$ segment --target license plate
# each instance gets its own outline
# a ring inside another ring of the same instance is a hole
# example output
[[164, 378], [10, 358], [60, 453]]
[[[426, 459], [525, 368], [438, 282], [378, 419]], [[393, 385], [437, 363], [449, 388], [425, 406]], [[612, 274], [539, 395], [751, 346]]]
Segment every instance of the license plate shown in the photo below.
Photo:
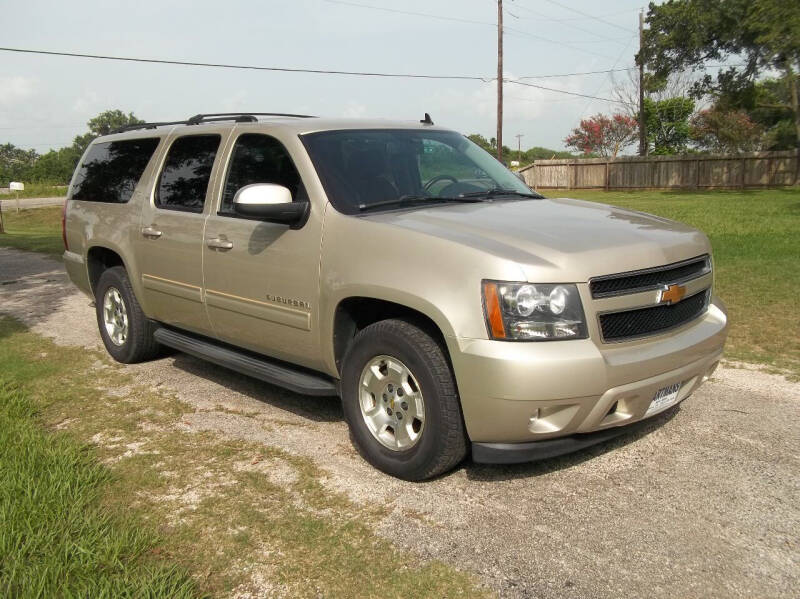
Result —
[[645, 417], [655, 414], [664, 410], [673, 405], [677, 402], [679, 393], [681, 387], [681, 383], [676, 383], [660, 389], [656, 392], [646, 413]]

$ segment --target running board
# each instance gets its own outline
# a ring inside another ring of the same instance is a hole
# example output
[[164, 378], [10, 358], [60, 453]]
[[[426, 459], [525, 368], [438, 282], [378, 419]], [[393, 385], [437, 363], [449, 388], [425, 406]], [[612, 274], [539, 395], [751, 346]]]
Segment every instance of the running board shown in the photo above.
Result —
[[302, 394], [320, 396], [337, 396], [338, 390], [335, 381], [328, 377], [285, 364], [232, 349], [223, 345], [162, 327], [155, 331], [154, 336], [158, 343], [252, 377], [290, 390]]

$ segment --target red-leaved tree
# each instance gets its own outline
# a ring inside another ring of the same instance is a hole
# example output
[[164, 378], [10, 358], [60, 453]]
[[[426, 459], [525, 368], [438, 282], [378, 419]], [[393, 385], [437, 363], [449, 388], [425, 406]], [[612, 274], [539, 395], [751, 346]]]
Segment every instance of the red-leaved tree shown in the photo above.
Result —
[[760, 148], [763, 129], [758, 123], [754, 122], [744, 110], [732, 110], [726, 111], [716, 107], [700, 111], [694, 115], [690, 122], [690, 136], [700, 148], [720, 153], [736, 153], [754, 151]]
[[567, 147], [574, 148], [585, 154], [595, 153], [605, 157], [616, 157], [620, 150], [629, 146], [638, 139], [638, 123], [635, 118], [622, 114], [615, 114], [609, 117], [600, 113], [590, 118], [581, 120], [580, 126], [574, 129], [570, 135], [565, 138], [564, 142]]

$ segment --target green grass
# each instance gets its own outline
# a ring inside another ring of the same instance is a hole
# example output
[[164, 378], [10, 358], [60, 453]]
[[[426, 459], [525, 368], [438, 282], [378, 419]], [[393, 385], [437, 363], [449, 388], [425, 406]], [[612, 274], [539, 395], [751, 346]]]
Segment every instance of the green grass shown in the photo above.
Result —
[[[20, 598], [49, 597], [198, 597], [191, 578], [179, 568], [154, 557], [158, 544], [156, 537], [138, 522], [102, 507], [101, 498], [110, 485], [110, 472], [99, 465], [89, 449], [64, 433], [49, 433], [44, 430], [35, 405], [21, 382], [36, 376], [46, 376], [54, 371], [44, 362], [35, 367], [19, 356], [10, 355], [7, 345], [2, 352], [2, 377], [0, 381], [0, 596]], [[7, 321], [2, 323], [5, 333], [19, 328]]]
[[[264, 444], [223, 437], [189, 426], [189, 418], [217, 413], [249, 420], [245, 426], [276, 427], [281, 423], [222, 406], [199, 412], [167, 393], [137, 384], [136, 376], [110, 360], [105, 354], [83, 348], [59, 346], [30, 332], [11, 319], [0, 317], [0, 371], [6, 379], [0, 418], [0, 597], [173, 597], [190, 596], [193, 589], [182, 572], [186, 572], [199, 591], [215, 597], [236, 595], [309, 597], [483, 597], [472, 576], [440, 562], [423, 560], [373, 532], [388, 508], [381, 503], [357, 504], [322, 484], [326, 475], [313, 461]], [[394, 556], [396, 568], [377, 576], [370, 565], [379, 556]], [[405, 517], [421, 517], [409, 511]]]
[[711, 240], [714, 254], [716, 292], [728, 306], [731, 324], [730, 335], [726, 350], [727, 357], [745, 361], [765, 363], [800, 377], [800, 311], [796, 294], [800, 288], [800, 188], [751, 191], [718, 191], [696, 192], [654, 191], [616, 192], [568, 190], [547, 193], [601, 202], [658, 215], [689, 224], [705, 232]]
[[62, 208], [56, 206], [23, 210], [18, 213], [13, 210], [4, 209], [2, 215], [5, 233], [0, 235], [0, 246], [13, 247], [18, 249], [41, 252], [55, 256], [60, 256], [64, 250], [61, 234], [61, 218]]
[[38, 198], [65, 197], [67, 192], [67, 185], [56, 185], [37, 183], [25, 183], [25, 190], [18, 192], [12, 192], [0, 195], [0, 199], [13, 199], [17, 197], [21, 198]]

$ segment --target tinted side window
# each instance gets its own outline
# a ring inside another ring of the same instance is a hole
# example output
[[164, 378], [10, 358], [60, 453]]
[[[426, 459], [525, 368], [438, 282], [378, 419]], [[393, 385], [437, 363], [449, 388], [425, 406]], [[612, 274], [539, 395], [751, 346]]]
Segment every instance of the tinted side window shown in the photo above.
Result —
[[128, 202], [159, 142], [159, 138], [148, 138], [113, 142], [99, 143], [92, 146], [80, 168], [73, 187], [72, 200], [116, 203], [124, 203]]
[[237, 140], [233, 148], [219, 214], [233, 214], [233, 199], [237, 191], [247, 185], [258, 183], [272, 183], [281, 185], [290, 189], [293, 199], [302, 201], [308, 199], [295, 166], [285, 147], [275, 138], [261, 134], [243, 134]]
[[214, 161], [221, 139], [220, 135], [193, 135], [181, 137], [175, 140], [168, 152], [156, 192], [155, 202], [158, 207], [200, 213], [202, 211]]

